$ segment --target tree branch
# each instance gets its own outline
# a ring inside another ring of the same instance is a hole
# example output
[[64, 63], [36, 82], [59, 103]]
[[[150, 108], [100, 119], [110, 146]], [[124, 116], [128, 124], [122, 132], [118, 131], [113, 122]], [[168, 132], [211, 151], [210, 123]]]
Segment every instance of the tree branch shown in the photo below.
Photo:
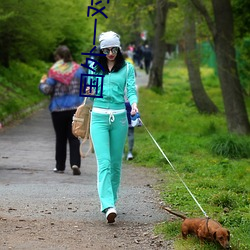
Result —
[[206, 8], [204, 4], [199, 0], [190, 0], [194, 6], [201, 14], [205, 19], [209, 29], [211, 32], [213, 36], [214, 38], [216, 34], [216, 27]]
[[169, 9], [172, 8], [177, 8], [178, 6], [178, 4], [174, 2], [168, 2], [167, 4]]

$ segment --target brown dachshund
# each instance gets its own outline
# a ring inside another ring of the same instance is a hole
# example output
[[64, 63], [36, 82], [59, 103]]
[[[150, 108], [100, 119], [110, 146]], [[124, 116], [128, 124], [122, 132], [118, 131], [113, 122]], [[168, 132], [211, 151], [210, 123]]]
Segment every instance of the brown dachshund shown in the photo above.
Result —
[[196, 235], [201, 241], [207, 240], [210, 241], [215, 241], [219, 243], [224, 249], [231, 249], [229, 242], [230, 238], [230, 233], [227, 229], [222, 227], [220, 223], [209, 218], [187, 218], [187, 217], [183, 215], [173, 211], [165, 207], [162, 208], [164, 209], [170, 213], [183, 219], [183, 222], [181, 227], [182, 235], [184, 239], [187, 239], [187, 235], [190, 234]]

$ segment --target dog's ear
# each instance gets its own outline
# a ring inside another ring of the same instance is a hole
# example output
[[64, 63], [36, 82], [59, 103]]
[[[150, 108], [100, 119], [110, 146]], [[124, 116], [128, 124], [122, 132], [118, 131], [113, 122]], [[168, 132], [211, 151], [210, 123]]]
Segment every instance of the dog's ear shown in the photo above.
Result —
[[227, 230], [228, 234], [228, 238], [227, 236], [229, 242], [230, 238], [230, 232], [231, 231]]
[[213, 239], [216, 240], [216, 232], [214, 232], [213, 235]]

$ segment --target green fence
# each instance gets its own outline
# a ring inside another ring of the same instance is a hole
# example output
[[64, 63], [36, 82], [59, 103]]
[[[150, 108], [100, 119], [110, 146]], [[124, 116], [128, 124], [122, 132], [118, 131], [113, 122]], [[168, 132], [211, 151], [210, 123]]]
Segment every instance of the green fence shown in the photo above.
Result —
[[209, 67], [214, 69], [215, 74], [217, 75], [217, 70], [216, 55], [212, 46], [209, 42], [202, 42], [201, 44], [200, 42], [198, 49], [199, 47], [201, 61], [201, 65], [205, 66], [205, 65]]
[[[236, 49], [236, 57], [238, 69], [240, 77], [241, 84], [248, 95], [250, 95], [250, 37], [243, 39], [241, 43]], [[210, 42], [203, 42], [198, 45], [198, 47], [200, 52], [201, 64], [201, 65], [205, 65], [214, 69], [216, 76], [218, 72], [217, 68], [216, 57], [214, 50]]]

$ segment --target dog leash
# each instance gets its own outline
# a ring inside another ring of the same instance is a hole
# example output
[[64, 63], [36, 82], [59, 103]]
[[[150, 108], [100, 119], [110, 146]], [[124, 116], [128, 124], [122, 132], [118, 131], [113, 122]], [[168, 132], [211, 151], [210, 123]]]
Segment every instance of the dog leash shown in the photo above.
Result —
[[185, 187], [189, 193], [200, 209], [203, 213], [206, 218], [210, 218], [209, 217], [203, 209], [197, 200], [188, 187], [178, 173], [176, 169], [165, 154], [159, 145], [150, 132], [145, 125], [141, 119], [142, 118], [139, 118], [141, 122], [150, 136], [153, 141], [160, 151], [169, 164], [175, 172]]

